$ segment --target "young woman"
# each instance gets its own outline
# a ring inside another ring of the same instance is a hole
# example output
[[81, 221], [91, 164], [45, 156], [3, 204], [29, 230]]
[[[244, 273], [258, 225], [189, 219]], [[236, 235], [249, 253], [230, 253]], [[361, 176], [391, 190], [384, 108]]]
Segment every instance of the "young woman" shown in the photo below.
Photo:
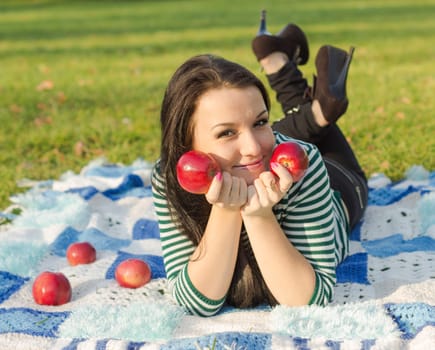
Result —
[[[279, 305], [327, 304], [332, 298], [336, 266], [345, 257], [348, 247], [348, 232], [361, 217], [365, 206], [367, 189], [364, 176], [349, 146], [335, 123], [347, 104], [347, 98], [322, 85], [336, 82], [336, 76], [327, 72], [331, 69], [348, 72], [348, 54], [338, 60], [335, 48], [326, 47], [316, 60], [327, 69], [318, 71], [317, 85], [311, 97], [296, 64], [308, 56], [306, 40], [298, 27], [292, 25], [278, 35], [255, 39], [254, 52], [262, 65], [286, 113], [285, 118], [271, 126], [269, 120], [270, 102], [265, 87], [256, 76], [240, 65], [212, 55], [202, 55], [191, 58], [179, 67], [168, 84], [161, 108], [161, 156], [153, 171], [153, 190], [155, 207], [159, 223], [165, 267], [175, 300], [193, 314], [209, 316], [217, 313], [224, 304], [240, 307], [251, 307], [262, 304]], [[176, 164], [181, 155], [192, 148], [211, 154], [221, 167], [205, 195], [190, 194], [179, 186], [176, 176]], [[276, 176], [269, 170], [269, 161], [274, 147], [279, 143], [296, 139], [306, 149], [310, 162], [306, 175], [296, 183], [281, 164], [271, 164]], [[256, 49], [259, 39], [262, 51], [261, 56]], [[338, 91], [342, 90], [346, 79], [342, 79]]]

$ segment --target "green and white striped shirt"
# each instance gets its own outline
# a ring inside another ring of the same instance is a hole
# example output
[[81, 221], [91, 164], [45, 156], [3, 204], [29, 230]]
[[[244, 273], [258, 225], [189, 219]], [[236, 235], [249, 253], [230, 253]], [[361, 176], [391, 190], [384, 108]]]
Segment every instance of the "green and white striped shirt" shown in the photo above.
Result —
[[[273, 211], [285, 234], [294, 247], [299, 250], [312, 265], [316, 276], [316, 287], [309, 304], [325, 305], [331, 300], [336, 279], [336, 266], [341, 262], [348, 252], [348, 233], [349, 225], [339, 193], [333, 191], [330, 187], [328, 175], [320, 153], [314, 145], [290, 138], [275, 132], [276, 144], [291, 140], [299, 142], [307, 151], [310, 163], [308, 170], [303, 179], [294, 184], [281, 201], [274, 206]], [[175, 300], [193, 314], [204, 316], [209, 316], [218, 312], [225, 302], [225, 298], [218, 300], [211, 300], [198, 291], [189, 278], [187, 271], [188, 260], [196, 248], [193, 244], [177, 227], [171, 217], [166, 198], [165, 182], [159, 172], [159, 163], [157, 162], [153, 174], [153, 195], [155, 208], [158, 219], [165, 268]], [[248, 239], [247, 234], [242, 234], [242, 242]]]

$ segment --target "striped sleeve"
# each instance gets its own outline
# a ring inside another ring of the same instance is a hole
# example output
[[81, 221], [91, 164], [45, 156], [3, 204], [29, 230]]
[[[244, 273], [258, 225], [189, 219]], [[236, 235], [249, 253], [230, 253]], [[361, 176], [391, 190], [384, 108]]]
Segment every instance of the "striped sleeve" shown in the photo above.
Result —
[[188, 262], [195, 249], [193, 244], [178, 228], [170, 214], [168, 207], [168, 203], [165, 194], [165, 188], [163, 179], [159, 173], [159, 163], [157, 162], [153, 172], [153, 181], [152, 181], [154, 205], [159, 224], [161, 244], [162, 244], [163, 259], [167, 276], [172, 292], [174, 298], [178, 304], [186, 308], [187, 311], [193, 314], [203, 316], [210, 316], [218, 312], [225, 301], [225, 297], [219, 300], [215, 300], [209, 299], [198, 291], [190, 280], [187, 271]]
[[[347, 237], [345, 224], [340, 220], [342, 213], [340, 209], [341, 204], [334, 195], [330, 187], [328, 174], [322, 158], [317, 148], [313, 145], [301, 142], [302, 146], [306, 149], [310, 160], [310, 165], [304, 178], [295, 184], [288, 193], [274, 208], [275, 214], [288, 239], [292, 242], [295, 248], [299, 250], [312, 265], [316, 276], [316, 286], [309, 304], [325, 305], [332, 299], [334, 286], [336, 281], [336, 269], [338, 258], [336, 238], [340, 236], [340, 242]], [[276, 134], [277, 142], [281, 143], [290, 140], [282, 134]], [[348, 246], [343, 243], [338, 245], [343, 249]]]

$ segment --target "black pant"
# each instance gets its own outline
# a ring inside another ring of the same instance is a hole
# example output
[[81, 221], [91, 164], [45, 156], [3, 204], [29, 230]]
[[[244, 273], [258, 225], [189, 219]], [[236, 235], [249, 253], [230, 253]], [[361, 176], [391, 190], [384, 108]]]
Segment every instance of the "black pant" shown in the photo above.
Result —
[[273, 129], [281, 133], [316, 145], [321, 153], [325, 163], [330, 179], [331, 187], [340, 192], [349, 213], [351, 229], [359, 222], [367, 205], [368, 189], [366, 177], [355, 156], [349, 144], [336, 123], [323, 127], [317, 126], [311, 108], [312, 100], [306, 93], [309, 87], [307, 82], [294, 62], [289, 62], [278, 72], [267, 76], [270, 86], [276, 93], [278, 102], [281, 104], [285, 117], [271, 125]]

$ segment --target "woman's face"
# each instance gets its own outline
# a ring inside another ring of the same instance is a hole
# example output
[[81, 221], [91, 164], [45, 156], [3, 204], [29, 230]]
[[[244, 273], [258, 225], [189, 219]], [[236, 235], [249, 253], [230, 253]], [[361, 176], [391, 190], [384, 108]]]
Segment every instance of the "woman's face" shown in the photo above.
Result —
[[230, 173], [234, 176], [242, 178], [250, 185], [261, 173], [269, 169], [269, 160], [275, 143], [275, 139], [269, 123], [269, 115], [261, 93], [257, 87], [252, 86], [245, 88], [222, 88], [209, 90], [199, 98], [196, 109], [193, 115], [193, 149], [211, 154], [218, 162], [222, 170]]

